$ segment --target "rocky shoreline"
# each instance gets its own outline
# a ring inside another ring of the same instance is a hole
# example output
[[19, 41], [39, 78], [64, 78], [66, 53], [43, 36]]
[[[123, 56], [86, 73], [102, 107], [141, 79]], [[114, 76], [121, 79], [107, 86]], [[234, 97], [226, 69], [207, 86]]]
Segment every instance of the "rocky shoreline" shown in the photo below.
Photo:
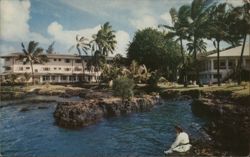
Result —
[[189, 156], [197, 155], [202, 156], [245, 156], [250, 155], [250, 95], [241, 96], [237, 97], [233, 97], [233, 92], [225, 90], [216, 91], [212, 91], [192, 90], [185, 91], [171, 90], [166, 90], [161, 93], [161, 97], [170, 100], [181, 100], [192, 99], [191, 108], [192, 106], [192, 111], [195, 115], [208, 120], [208, 122], [203, 126], [203, 130], [210, 136], [211, 140], [203, 139], [205, 140], [197, 140], [193, 141], [193, 147], [189, 153], [184, 155]]
[[[249, 95], [237, 97], [232, 97], [232, 91], [206, 91], [198, 90], [192, 90], [183, 91], [175, 90], [166, 90], [160, 93], [161, 98], [168, 100], [192, 100], [192, 112], [197, 116], [208, 119], [208, 123], [203, 126], [203, 130], [210, 135], [211, 140], [203, 139], [205, 140], [192, 140], [193, 149], [185, 156], [192, 156], [196, 155], [203, 156], [226, 156], [230, 155], [236, 156], [249, 155], [250, 147], [250, 104], [249, 106], [250, 99]], [[161, 102], [159, 96], [155, 94], [149, 95], [145, 94], [144, 96], [136, 96], [130, 101], [123, 102], [118, 98], [112, 97], [112, 92], [108, 90], [84, 89], [72, 90], [71, 89], [59, 92], [58, 90], [48, 93], [44, 91], [33, 91], [32, 93], [36, 95], [42, 95], [57, 96], [64, 98], [79, 97], [80, 100], [76, 101], [70, 100], [58, 102], [54, 115], [56, 124], [62, 127], [71, 128], [75, 128], [87, 126], [95, 123], [105, 118], [138, 112], [149, 111], [155, 106]]]
[[62, 102], [58, 103], [57, 107], [54, 113], [54, 117], [56, 122], [59, 126], [70, 128], [74, 128], [86, 126], [97, 122], [104, 118], [109, 117], [122, 115], [129, 114], [135, 112], [149, 111], [151, 109], [156, 105], [160, 103], [160, 98], [156, 96], [144, 95], [146, 96], [140, 97], [136, 97], [131, 100], [132, 101], [127, 101], [123, 102], [118, 98], [110, 97], [112, 98], [92, 99], [87, 99], [83, 101], [77, 102]]
[[227, 152], [232, 155], [243, 156], [249, 155], [250, 149], [250, 107], [248, 103], [250, 102], [250, 96], [244, 96], [233, 99], [230, 92], [217, 92], [219, 91], [211, 93], [206, 93], [200, 98], [193, 101], [192, 106], [193, 113], [199, 116], [204, 117], [209, 119], [209, 122], [203, 127], [206, 131], [214, 140], [212, 145], [222, 151]]

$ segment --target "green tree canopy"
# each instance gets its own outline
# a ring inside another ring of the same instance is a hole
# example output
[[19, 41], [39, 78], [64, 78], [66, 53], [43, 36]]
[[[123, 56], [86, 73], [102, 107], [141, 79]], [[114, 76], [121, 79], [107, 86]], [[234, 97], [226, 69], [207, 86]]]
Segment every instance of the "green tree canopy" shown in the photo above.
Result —
[[164, 33], [152, 28], [147, 28], [143, 30], [139, 30], [136, 32], [132, 42], [129, 45], [127, 56], [130, 61], [134, 60], [138, 62], [140, 64], [145, 64], [148, 69], [153, 70], [158, 70], [164, 75], [168, 75], [171, 79], [176, 73], [176, 71], [181, 62], [181, 49], [179, 45], [169, 37], [168, 39]]

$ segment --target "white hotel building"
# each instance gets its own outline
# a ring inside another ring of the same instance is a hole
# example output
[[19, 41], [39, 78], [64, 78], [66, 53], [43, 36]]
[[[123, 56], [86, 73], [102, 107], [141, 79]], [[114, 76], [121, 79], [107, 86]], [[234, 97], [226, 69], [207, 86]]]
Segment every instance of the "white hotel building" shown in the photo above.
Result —
[[[34, 64], [33, 66], [35, 78], [35, 82], [38, 83], [47, 83], [45, 82], [54, 83], [70, 83], [79, 82], [82, 77], [85, 82], [98, 82], [100, 77], [101, 73], [100, 71], [96, 71], [92, 66], [91, 70], [88, 70], [86, 65], [86, 61], [90, 59], [90, 56], [85, 56], [84, 59], [85, 60], [84, 65], [85, 65], [84, 76], [83, 73], [81, 58], [79, 56], [75, 55], [53, 54], [47, 54], [49, 61], [44, 63], [45, 64]], [[3, 56], [0, 57], [5, 60], [4, 61], [4, 71], [5, 72], [1, 73], [3, 83], [11, 74], [18, 74], [18, 76], [17, 81], [23, 82], [20, 80], [24, 80], [24, 74], [27, 73], [31, 74], [31, 67], [29, 63], [28, 63], [24, 65], [22, 61], [18, 60], [18, 55], [19, 57], [20, 53], [11, 53], [11, 54]], [[28, 81], [28, 82], [32, 82], [32, 77]]]
[[[223, 82], [230, 78], [232, 74], [234, 74], [235, 71], [237, 66], [240, 59], [241, 50], [242, 46], [237, 47], [225, 50], [220, 52], [220, 73], [221, 81]], [[202, 60], [203, 65], [202, 63], [200, 74], [200, 78], [203, 83], [216, 83], [217, 81], [217, 53], [214, 53], [207, 56]], [[250, 45], [246, 43], [243, 55], [243, 61], [242, 66], [243, 64], [243, 69], [249, 72], [249, 77], [250, 75]]]

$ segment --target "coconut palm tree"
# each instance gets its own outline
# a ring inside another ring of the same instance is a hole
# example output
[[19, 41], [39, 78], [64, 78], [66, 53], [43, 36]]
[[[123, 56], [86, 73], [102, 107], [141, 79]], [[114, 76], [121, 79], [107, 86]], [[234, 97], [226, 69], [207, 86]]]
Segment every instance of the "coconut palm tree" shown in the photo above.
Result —
[[209, 25], [208, 29], [207, 34], [208, 39], [212, 39], [215, 47], [216, 47], [217, 51], [217, 81], [219, 87], [221, 85], [220, 70], [220, 45], [221, 41], [224, 41], [228, 43], [232, 43], [234, 46], [237, 41], [232, 40], [232, 38], [230, 38], [229, 31], [229, 24], [228, 17], [232, 8], [232, 6], [231, 5], [227, 5], [227, 3], [223, 3], [221, 4], [215, 5], [209, 9], [209, 15], [210, 13], [209, 21]]
[[78, 52], [79, 57], [81, 58], [82, 70], [82, 79], [79, 80], [83, 80], [85, 71], [85, 66], [84, 55], [88, 55], [88, 51], [90, 48], [90, 43], [86, 37], [82, 36], [76, 35], [76, 44], [70, 47], [69, 51], [70, 53], [72, 49], [76, 48]]
[[43, 49], [40, 47], [38, 47], [38, 42], [32, 41], [30, 41], [28, 45], [27, 50], [25, 47], [23, 43], [21, 43], [23, 54], [20, 54], [18, 58], [19, 60], [23, 61], [23, 64], [25, 64], [29, 63], [31, 67], [32, 81], [34, 86], [35, 83], [34, 78], [34, 74], [33, 65], [36, 64], [43, 64], [43, 63], [48, 61], [48, 58], [46, 54], [43, 54]]
[[55, 42], [54, 40], [49, 46], [47, 50], [46, 49], [47, 54], [53, 54], [54, 52], [54, 47], [53, 49]]
[[[205, 33], [207, 29], [208, 25], [208, 16], [209, 18], [207, 11], [212, 1], [197, 0], [193, 0], [190, 10], [190, 16], [188, 20], [189, 22], [189, 27], [188, 31], [189, 35], [191, 38], [191, 43], [187, 45], [192, 47], [188, 49], [193, 51], [192, 52], [195, 64], [196, 63], [198, 63], [197, 60], [197, 53], [199, 53], [198, 48], [203, 48], [199, 50], [203, 50], [204, 48], [204, 46], [202, 38], [206, 37], [205, 36]], [[199, 82], [199, 70], [197, 65], [196, 68], [196, 81]]]
[[187, 82], [185, 66], [185, 57], [183, 45], [183, 40], [187, 39], [188, 21], [188, 17], [190, 13], [190, 6], [186, 5], [184, 5], [180, 7], [178, 11], [174, 8], [172, 8], [170, 9], [170, 13], [172, 21], [173, 26], [163, 25], [159, 25], [159, 27], [163, 27], [168, 29], [172, 32], [168, 32], [166, 36], [177, 37], [176, 41], [180, 41], [181, 48], [182, 62], [183, 66], [184, 80], [183, 80], [185, 88], [187, 86]]
[[94, 40], [91, 42], [95, 42], [97, 46], [97, 50], [99, 50], [104, 56], [108, 56], [110, 52], [112, 55], [115, 49], [115, 45], [116, 47], [117, 41], [115, 39], [115, 32], [116, 31], [112, 30], [112, 26], [108, 23], [110, 22], [106, 22], [105, 24], [101, 26], [101, 29], [96, 33], [98, 34], [94, 34], [93, 37]]
[[237, 81], [239, 86], [241, 83], [241, 73], [242, 67], [243, 55], [246, 43], [247, 34], [250, 34], [250, 13], [249, 15], [250, 9], [250, 3], [246, 0], [245, 0], [243, 6], [240, 6], [233, 9], [230, 16], [230, 20], [233, 21], [230, 26], [230, 35], [234, 37], [240, 35], [240, 36], [243, 40], [243, 41], [240, 58], [237, 68], [238, 79]]

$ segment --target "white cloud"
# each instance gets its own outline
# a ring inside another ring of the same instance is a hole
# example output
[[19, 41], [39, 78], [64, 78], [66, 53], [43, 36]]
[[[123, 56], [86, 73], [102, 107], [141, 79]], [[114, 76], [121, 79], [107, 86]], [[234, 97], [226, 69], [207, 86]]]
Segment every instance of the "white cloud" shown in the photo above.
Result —
[[167, 22], [164, 24], [171, 25], [172, 25], [172, 19], [169, 13], [170, 12], [166, 12], [162, 14], [161, 13], [160, 17], [163, 21], [164, 19], [164, 22]]
[[[101, 27], [102, 26], [98, 25], [92, 28], [83, 28], [79, 30], [68, 30], [64, 29], [63, 25], [55, 21], [48, 26], [48, 32], [56, 42], [58, 42], [63, 45], [64, 45], [65, 48], [68, 49], [77, 42], [75, 38], [76, 36], [77, 35], [83, 36], [90, 40], [92, 39], [92, 35], [97, 33], [98, 31]], [[116, 32], [117, 48], [116, 46], [115, 54], [117, 53], [121, 53], [125, 54], [125, 51], [130, 38], [129, 39], [129, 35], [127, 32], [119, 30], [119, 31]]]
[[126, 52], [128, 45], [128, 44], [130, 40], [129, 34], [127, 32], [123, 31], [117, 31], [115, 35], [116, 35], [117, 44], [116, 49], [114, 53], [114, 55], [118, 53], [123, 54], [121, 55], [126, 56]]
[[138, 29], [143, 29], [149, 27], [157, 27], [158, 23], [156, 19], [152, 16], [148, 15], [144, 15], [146, 16], [143, 16], [139, 18], [130, 20], [131, 25], [132, 25]]
[[243, 5], [243, 0], [225, 0], [223, 1], [231, 4], [234, 6], [239, 6]]
[[0, 34], [0, 39], [7, 41], [19, 41], [17, 42], [24, 41], [35, 40], [40, 42], [43, 43], [47, 43], [48, 41], [47, 39], [40, 34], [35, 32], [31, 32], [29, 29], [29, 25], [28, 22], [30, 18], [30, 7], [31, 5], [29, 0], [22, 1], [14, 0], [1, 0], [0, 3], [0, 21], [1, 25]]
[[76, 35], [84, 36], [85, 37], [91, 40], [93, 34], [96, 34], [99, 29], [100, 29], [100, 25], [97, 26], [92, 28], [85, 28], [78, 30], [65, 30], [61, 24], [55, 21], [56, 22], [51, 23], [48, 27], [48, 33], [52, 36], [53, 40], [62, 44], [66, 47], [64, 48], [69, 48], [76, 43]]

